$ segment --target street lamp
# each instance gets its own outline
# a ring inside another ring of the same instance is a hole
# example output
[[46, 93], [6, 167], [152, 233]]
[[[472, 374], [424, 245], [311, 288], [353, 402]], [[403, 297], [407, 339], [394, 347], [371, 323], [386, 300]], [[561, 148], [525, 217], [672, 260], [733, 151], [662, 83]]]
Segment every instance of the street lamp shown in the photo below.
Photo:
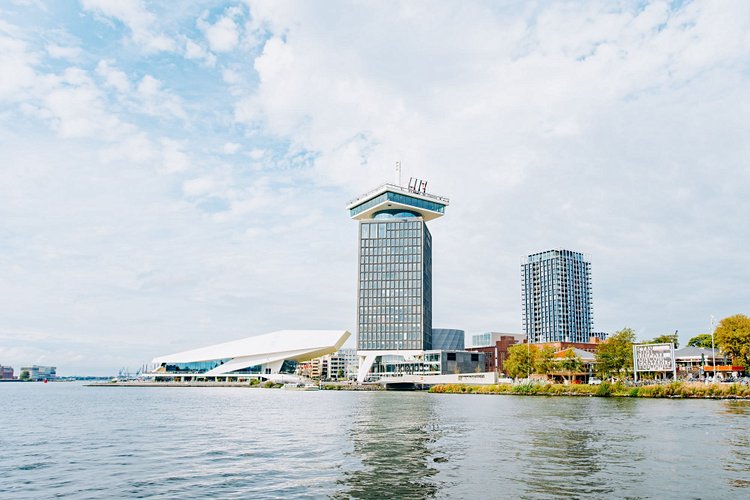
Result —
[[716, 377], [717, 373], [716, 365], [715, 346], [714, 337], [715, 325], [714, 327], [715, 319], [712, 314], [710, 317], [710, 323], [712, 342], [713, 369], [713, 380], [716, 381]]

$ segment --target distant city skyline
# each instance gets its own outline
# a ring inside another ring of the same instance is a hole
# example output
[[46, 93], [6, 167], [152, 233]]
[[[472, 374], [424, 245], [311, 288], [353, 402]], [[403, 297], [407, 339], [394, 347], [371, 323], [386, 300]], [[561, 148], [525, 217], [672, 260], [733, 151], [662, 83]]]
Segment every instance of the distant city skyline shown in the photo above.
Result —
[[107, 375], [148, 362], [155, 352], [174, 352], [283, 329], [357, 329], [357, 228], [341, 208], [356, 194], [393, 179], [393, 162], [401, 160], [404, 174], [429, 181], [429, 191], [450, 196], [451, 214], [430, 227], [434, 244], [432, 290], [433, 326], [474, 332], [522, 332], [519, 263], [523, 257], [546, 248], [572, 248], [592, 256], [596, 331], [611, 332], [631, 326], [640, 340], [679, 330], [681, 343], [709, 330], [710, 318], [748, 312], [750, 301], [750, 159], [745, 130], [750, 108], [750, 3], [744, 2], [477, 2], [384, 3], [380, 2], [126, 2], [65, 0], [57, 2], [3, 2], [0, 14], [0, 364], [56, 366], [60, 375]]

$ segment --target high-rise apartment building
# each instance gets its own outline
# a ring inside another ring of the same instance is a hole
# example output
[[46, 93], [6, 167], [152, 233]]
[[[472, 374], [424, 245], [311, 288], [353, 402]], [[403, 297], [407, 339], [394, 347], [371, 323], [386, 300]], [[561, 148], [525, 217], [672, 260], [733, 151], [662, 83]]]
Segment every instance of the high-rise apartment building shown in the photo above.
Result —
[[529, 255], [522, 265], [523, 326], [530, 343], [559, 342], [589, 342], [593, 332], [593, 318], [591, 288], [590, 264], [581, 253], [568, 250], [556, 249]]
[[358, 269], [357, 350], [362, 359], [358, 380], [362, 380], [374, 364], [380, 363], [384, 356], [400, 355], [415, 356], [433, 348], [432, 328], [432, 240], [426, 222], [441, 217], [449, 203], [449, 199], [426, 193], [426, 182], [411, 179], [408, 187], [401, 186], [397, 175], [396, 184], [385, 184], [351, 202], [347, 207], [352, 219], [359, 221], [358, 240]]

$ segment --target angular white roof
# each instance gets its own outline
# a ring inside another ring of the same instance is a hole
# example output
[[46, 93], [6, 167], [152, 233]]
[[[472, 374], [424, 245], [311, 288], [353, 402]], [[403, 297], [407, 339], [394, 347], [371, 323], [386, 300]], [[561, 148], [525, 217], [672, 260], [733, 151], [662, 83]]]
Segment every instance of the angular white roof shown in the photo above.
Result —
[[285, 359], [303, 361], [337, 351], [352, 334], [346, 330], [282, 330], [265, 334], [154, 358], [152, 362], [157, 364], [166, 363], [183, 363], [240, 358], [248, 358], [268, 360]]

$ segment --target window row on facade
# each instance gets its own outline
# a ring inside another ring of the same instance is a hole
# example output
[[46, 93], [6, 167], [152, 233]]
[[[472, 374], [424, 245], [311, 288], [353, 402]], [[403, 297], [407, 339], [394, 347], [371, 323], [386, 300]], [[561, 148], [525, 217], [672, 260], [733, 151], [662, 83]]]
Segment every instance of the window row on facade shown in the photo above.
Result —
[[419, 262], [401, 262], [397, 263], [377, 264], [364, 264], [360, 266], [360, 273], [373, 273], [408, 272], [423, 271]]
[[378, 314], [379, 315], [394, 315], [395, 318], [404, 315], [421, 314], [421, 304], [404, 304], [396, 305], [389, 303], [385, 304], [377, 305], [366, 305], [360, 306], [360, 317], [364, 317], [366, 315]]
[[385, 333], [412, 332], [418, 332], [422, 331], [421, 315], [405, 315], [401, 316], [391, 315], [381, 315], [379, 316], [364, 316], [360, 318], [360, 332], [367, 332], [374, 333], [381, 332]]
[[360, 279], [364, 281], [405, 280], [418, 280], [422, 278], [422, 273], [420, 269], [400, 271], [393, 269], [395, 270], [379, 271], [381, 272], [369, 271], [366, 267], [368, 266], [363, 266], [360, 275]]
[[360, 224], [361, 230], [361, 239], [379, 239], [399, 237], [416, 237], [420, 236], [422, 222], [418, 220], [413, 221], [401, 220], [397, 222], [363, 222]]
[[363, 290], [372, 289], [418, 289], [420, 286], [421, 280], [403, 280], [379, 281], [375, 280], [373, 281], [362, 281], [359, 287]]
[[380, 298], [390, 300], [393, 298], [402, 297], [419, 297], [421, 294], [421, 289], [417, 289], [415, 294], [413, 288], [404, 288], [402, 289], [370, 289], [360, 290], [360, 299], [367, 298]]
[[[419, 297], [407, 297], [403, 298], [393, 298], [389, 299], [379, 298], [360, 298], [360, 314], [372, 313], [376, 310], [389, 313], [398, 313], [407, 312], [416, 313], [420, 312], [421, 300]], [[391, 308], [389, 309], [382, 309], [384, 308]]]
[[376, 256], [385, 257], [392, 256], [421, 254], [421, 247], [409, 245], [405, 245], [403, 246], [393, 246], [378, 248], [361, 248], [360, 255], [361, 257], [366, 256]]
[[[406, 255], [379, 257], [362, 257], [360, 263], [360, 271], [376, 272], [387, 271], [412, 270], [422, 270], [419, 253], [412, 255]], [[377, 266], [371, 267], [364, 268], [364, 266]]]

